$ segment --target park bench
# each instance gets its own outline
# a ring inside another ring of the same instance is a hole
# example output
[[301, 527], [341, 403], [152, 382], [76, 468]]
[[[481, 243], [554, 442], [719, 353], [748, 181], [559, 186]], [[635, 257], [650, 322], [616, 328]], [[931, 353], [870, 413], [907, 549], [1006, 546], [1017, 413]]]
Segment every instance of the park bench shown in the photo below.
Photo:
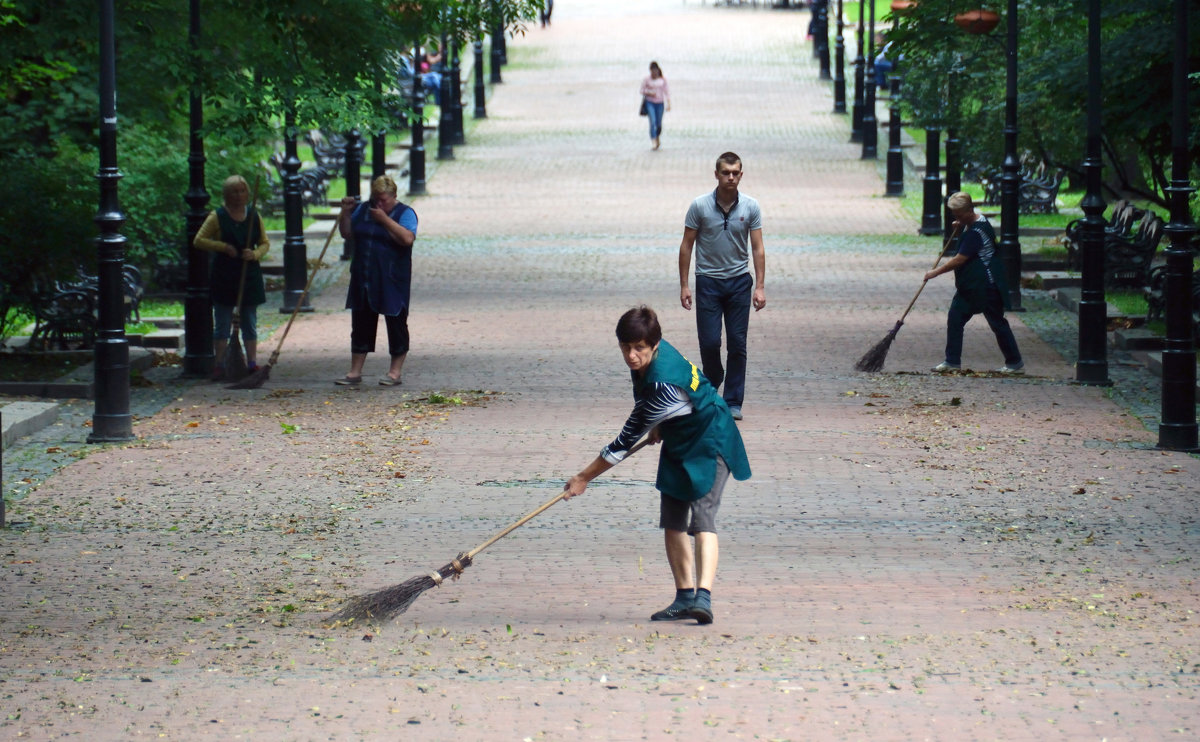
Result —
[[[29, 344], [30, 348], [40, 350], [67, 350], [88, 349], [94, 345], [98, 324], [98, 309], [100, 296], [99, 279], [80, 270], [76, 281], [70, 282], [55, 282], [36, 292], [31, 308], [35, 321]], [[124, 298], [126, 321], [140, 321], [140, 303], [144, 293], [141, 272], [132, 264], [124, 264], [122, 272], [122, 290]]]
[[[1065, 176], [1064, 170], [1058, 169], [1051, 173], [1044, 160], [1031, 168], [1027, 157], [1018, 173], [1018, 211], [1023, 214], [1044, 213], [1057, 213], [1057, 196]], [[994, 168], [978, 169], [978, 179], [984, 187], [984, 204], [992, 206], [1000, 205], [1002, 197], [1002, 170]]]
[[311, 130], [304, 135], [312, 150], [316, 164], [326, 170], [331, 177], [336, 178], [341, 177], [345, 165], [347, 141], [344, 136], [334, 133], [328, 133], [321, 130]]
[[[1147, 277], [1147, 283], [1143, 290], [1143, 295], [1147, 303], [1147, 322], [1164, 319], [1166, 306], [1166, 284], [1168, 268], [1166, 264], [1160, 264], [1152, 267], [1149, 271]], [[1196, 270], [1191, 277], [1191, 303], [1193, 335], [1195, 343], [1200, 344], [1200, 270]], [[1193, 254], [1200, 254], [1200, 241], [1193, 240], [1192, 245]]]
[[[1118, 200], [1113, 204], [1109, 219], [1104, 228], [1105, 237], [1110, 234], [1129, 237], [1132, 232], [1132, 225], [1145, 215], [1145, 211], [1137, 208], [1125, 200]], [[1067, 251], [1067, 268], [1073, 270], [1080, 270], [1082, 265], [1080, 257], [1080, 247], [1082, 243], [1082, 232], [1084, 220], [1081, 218], [1070, 221], [1066, 226], [1063, 241]]]
[[[1148, 284], [1144, 290], [1144, 296], [1147, 302], [1147, 322], [1164, 319], [1166, 299], [1165, 290], [1167, 265], [1157, 265], [1152, 268], [1149, 274]], [[1200, 345], [1200, 270], [1193, 272], [1191, 290], [1192, 298], [1191, 303], [1193, 338], [1195, 344]]]
[[1131, 236], [1106, 232], [1104, 244], [1104, 285], [1106, 289], [1126, 288], [1141, 289], [1148, 285], [1150, 269], [1163, 234], [1163, 220], [1152, 212], [1148, 212], [1141, 220], [1135, 233]]
[[30, 335], [29, 348], [36, 350], [68, 350], [87, 349], [94, 346], [98, 322], [97, 318], [96, 295], [87, 289], [56, 286], [52, 289], [37, 295], [31, 307], [35, 321], [34, 329]]
[[179, 254], [178, 250], [163, 247], [151, 252], [150, 259], [150, 268], [154, 286], [157, 292], [168, 294], [185, 294], [189, 282], [187, 258]]
[[1033, 214], [1037, 213], [1052, 214], [1057, 213], [1057, 196], [1065, 175], [1064, 170], [1058, 169], [1051, 175], [1030, 175], [1023, 177], [1018, 189], [1018, 206], [1020, 214]]
[[[266, 197], [260, 197], [259, 202], [261, 211], [268, 216], [283, 212], [285, 205], [284, 181], [285, 171], [283, 167], [284, 155], [276, 152], [262, 165], [267, 192]], [[330, 173], [324, 166], [317, 165], [298, 172], [301, 185], [301, 200], [306, 216], [310, 205], [322, 206], [326, 204]]]

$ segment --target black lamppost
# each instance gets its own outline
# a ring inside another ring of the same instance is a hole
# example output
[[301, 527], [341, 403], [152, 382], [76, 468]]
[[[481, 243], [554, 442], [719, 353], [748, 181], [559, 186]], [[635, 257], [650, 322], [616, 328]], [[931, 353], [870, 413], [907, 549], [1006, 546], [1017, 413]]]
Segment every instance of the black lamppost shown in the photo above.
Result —
[[[386, 130], [380, 128], [372, 137], [372, 169], [371, 182], [386, 173]], [[381, 83], [376, 79], [376, 91], [378, 95], [381, 91]]]
[[925, 129], [925, 151], [926, 155], [925, 172], [922, 182], [922, 221], [919, 234], [929, 236], [942, 234], [942, 182], [940, 176], [940, 129], [930, 127]]
[[[418, 69], [415, 73], [412, 97], [412, 112], [410, 120], [410, 127], [412, 131], [412, 137], [409, 158], [409, 195], [420, 195], [426, 193], [426, 155], [424, 143], [424, 103], [425, 93]], [[413, 59], [420, 59], [420, 40], [415, 43]]]
[[490, 82], [493, 84], [499, 84], [503, 82], [501, 74], [501, 67], [503, 63], [503, 54], [501, 45], [503, 38], [503, 26], [499, 23], [495, 23], [492, 28], [490, 39]]
[[502, 66], [508, 64], [507, 53], [507, 42], [505, 33], [507, 25], [503, 15], [503, 8], [500, 8], [496, 29], [496, 39], [499, 45], [499, 61]]
[[304, 290], [307, 282], [307, 249], [303, 233], [303, 206], [302, 183], [299, 174], [301, 163], [297, 153], [297, 128], [295, 118], [294, 103], [290, 103], [285, 117], [284, 138], [285, 143], [284, 176], [285, 237], [283, 246], [284, 276], [283, 302], [280, 313], [293, 313], [301, 301], [305, 302], [298, 311], [310, 312], [314, 309], [307, 302], [307, 294]]
[[473, 118], [478, 119], [483, 119], [487, 117], [485, 101], [486, 93], [484, 78], [483, 51], [483, 42], [477, 38], [473, 43], [474, 60], [473, 64], [474, 80], [474, 107]]
[[1105, 203], [1102, 193], [1101, 125], [1100, 0], [1088, 0], [1087, 71], [1087, 131], [1084, 167], [1086, 178], [1086, 193], [1080, 205], [1085, 213], [1081, 230], [1081, 291], [1078, 312], [1078, 360], [1076, 364], [1076, 381], [1091, 385], [1110, 385], [1107, 361], [1107, 306], [1104, 291], [1104, 218]]
[[386, 173], [386, 130], [381, 130], [372, 136], [372, 171], [371, 182]]
[[900, 62], [898, 58], [894, 63], [889, 78], [890, 86], [889, 115], [889, 145], [887, 155], [887, 173], [885, 191], [886, 196], [900, 197], [904, 195], [904, 179], [903, 152], [901, 144], [901, 119], [899, 107], [900, 74], [898, 70]]
[[364, 153], [361, 134], [357, 127], [353, 127], [346, 133], [344, 154], [345, 170], [344, 175], [346, 183], [346, 195], [358, 198], [361, 194], [361, 167], [364, 160]]
[[1194, 190], [1188, 181], [1190, 162], [1188, 151], [1188, 82], [1189, 0], [1175, 0], [1172, 137], [1172, 179], [1168, 189], [1171, 221], [1163, 228], [1171, 241], [1166, 253], [1165, 311], [1166, 336], [1162, 359], [1163, 366], [1161, 404], [1162, 408], [1158, 447], [1173, 450], [1196, 451], [1198, 447], [1196, 412], [1196, 352], [1193, 338], [1192, 301], [1192, 254], [1188, 244], [1197, 230], [1189, 211], [1189, 199]]
[[[961, 190], [962, 150], [956, 123], [958, 115], [957, 88], [958, 60], [956, 59], [948, 77], [947, 86], [947, 97], [950, 114], [948, 118], [945, 143], [945, 192], [950, 195]], [[943, 228], [943, 238], [948, 241], [952, 235], [954, 218], [948, 206], [944, 205], [942, 214]]]
[[828, 19], [828, 0], [814, 0], [811, 10], [814, 14], [814, 53], [818, 60], [819, 66], [819, 80], [831, 80], [830, 59], [828, 37], [829, 26]]
[[454, 131], [453, 116], [450, 106], [450, 100], [452, 93], [447, 41], [447, 35], [443, 27], [440, 37], [440, 47], [442, 54], [442, 65], [438, 96], [439, 104], [438, 148], [437, 160], [455, 160], [453, 148]]
[[461, 46], [456, 36], [451, 42], [451, 102], [450, 106], [453, 122], [453, 130], [452, 143], [456, 145], [462, 145], [466, 143], [463, 121], [463, 115], [460, 60]]
[[122, 282], [126, 239], [119, 231], [126, 219], [119, 205], [117, 185], [122, 176], [117, 166], [116, 131], [116, 94], [114, 12], [114, 0], [99, 0], [100, 27], [99, 44], [100, 77], [99, 86], [100, 121], [99, 138], [99, 208], [95, 219], [100, 233], [96, 239], [98, 255], [97, 274], [99, 286], [99, 330], [94, 349], [94, 372], [95, 400], [92, 430], [88, 438], [89, 443], [127, 440], [133, 438], [130, 408], [129, 346], [124, 331], [124, 308]]
[[838, 0], [838, 4], [836, 24], [837, 32], [835, 39], [835, 64], [833, 84], [834, 92], [834, 107], [833, 112], [837, 114], [843, 114], [847, 113], [846, 100], [846, 82], [844, 74], [845, 60], [845, 41], [843, 33], [843, 0]]
[[[346, 134], [344, 157], [345, 161], [345, 188], [347, 196], [361, 199], [361, 167], [363, 160], [363, 150], [361, 146], [361, 134], [356, 127], [349, 130]], [[352, 238], [348, 238], [343, 241], [343, 251], [340, 259], [344, 261], [353, 259], [354, 245]]]
[[[1020, 290], [1021, 262], [1018, 207], [1019, 203], [1020, 166], [1017, 154], [1018, 123], [1017, 112], [1018, 37], [1018, 0], [1008, 0], [1006, 15], [1006, 82], [1004, 140], [1004, 154], [1001, 183], [1001, 234], [998, 249], [1005, 265], [1011, 311], [1022, 311]], [[955, 21], [970, 34], [988, 34], [995, 26], [994, 17], [983, 19], [983, 11], [972, 11], [955, 17]]]
[[864, 94], [863, 90], [865, 71], [864, 48], [864, 29], [865, 15], [864, 0], [859, 0], [859, 16], [856, 33], [857, 39], [856, 57], [853, 63], [855, 69], [854, 76], [854, 96], [851, 111], [851, 130], [850, 143], [862, 142], [862, 129]]
[[[206, 160], [201, 132], [203, 124], [203, 98], [199, 85], [199, 61], [194, 55], [191, 59], [194, 76], [189, 95], [189, 188], [184, 198], [189, 207], [186, 217], [187, 242], [184, 248], [187, 267], [184, 326], [185, 355], [182, 361], [182, 378], [207, 378], [214, 367], [213, 325], [210, 286], [210, 262], [208, 254], [191, 246], [207, 214], [210, 195], [205, 188], [205, 168]], [[200, 32], [200, 15], [199, 0], [190, 0], [189, 42], [193, 55], [198, 52]]]
[[1006, 38], [1006, 90], [1004, 139], [1005, 153], [1002, 165], [1001, 226], [1001, 238], [999, 246], [1006, 268], [1010, 305], [1011, 311], [1022, 311], [1021, 300], [1021, 248], [1019, 240], [1019, 162], [1017, 153], [1018, 131], [1017, 93], [1018, 77], [1018, 0], [1008, 0]]
[[870, 0], [869, 7], [869, 24], [868, 55], [866, 61], [866, 92], [862, 122], [862, 159], [876, 159], [878, 134], [875, 106], [876, 98], [876, 87], [874, 62], [875, 50], [874, 40], [875, 32], [875, 0]]

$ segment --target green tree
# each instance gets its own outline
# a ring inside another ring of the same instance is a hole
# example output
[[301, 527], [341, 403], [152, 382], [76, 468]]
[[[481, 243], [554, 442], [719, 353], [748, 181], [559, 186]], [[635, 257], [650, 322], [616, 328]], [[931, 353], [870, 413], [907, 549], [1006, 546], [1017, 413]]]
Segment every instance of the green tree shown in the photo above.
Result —
[[[923, 0], [898, 19], [898, 28], [888, 34], [904, 54], [902, 94], [911, 121], [920, 126], [955, 127], [963, 140], [965, 158], [983, 167], [997, 168], [1002, 160], [1006, 73], [1004, 2], [972, 0]], [[1106, 184], [1111, 193], [1144, 198], [1164, 204], [1171, 152], [1170, 142], [1172, 47], [1172, 0], [1104, 0], [1102, 27], [1102, 121]], [[1086, 52], [1087, 0], [1062, 0], [1056, 3], [1019, 0], [1018, 85], [1019, 149], [1073, 174], [1081, 175], [1086, 133], [1087, 56]], [[1000, 26], [989, 36], [971, 36], [955, 25], [955, 15], [982, 6], [1001, 14]], [[1200, 163], [1200, 97], [1191, 95], [1190, 157], [1194, 168]], [[1189, 69], [1200, 69], [1200, 12], [1193, 12]], [[954, 95], [948, 95], [942, 82], [956, 69]], [[1200, 0], [1190, 1], [1200, 11]]]
[[[183, 243], [183, 195], [187, 189], [188, 97], [193, 84], [203, 91], [206, 108], [206, 148], [210, 193], [219, 193], [219, 183], [230, 171], [247, 173], [276, 145], [286, 114], [294, 114], [297, 129], [368, 127], [374, 131], [392, 125], [388, 111], [408, 106], [393, 92], [396, 54], [445, 24], [452, 34], [467, 35], [498, 11], [514, 31], [536, 11], [533, 0], [423, 0], [419, 2], [372, 0], [203, 0], [201, 44], [194, 51], [188, 42], [189, 4], [180, 0], [115, 0], [118, 109], [118, 163], [123, 176], [119, 191], [129, 260], [144, 267], [163, 251], [179, 250]], [[79, 171], [96, 172], [98, 129], [98, 19], [96, 6], [63, 0], [0, 0], [0, 166], [10, 180], [15, 172], [38, 182], [37, 194], [56, 203], [69, 193], [79, 207], [58, 212], [63, 244], [75, 264], [91, 263], [94, 246], [77, 235], [96, 233], [92, 222], [98, 198], [93, 178], [78, 179]], [[10, 250], [32, 250], [32, 241], [11, 239], [4, 244], [6, 261], [14, 259]]]

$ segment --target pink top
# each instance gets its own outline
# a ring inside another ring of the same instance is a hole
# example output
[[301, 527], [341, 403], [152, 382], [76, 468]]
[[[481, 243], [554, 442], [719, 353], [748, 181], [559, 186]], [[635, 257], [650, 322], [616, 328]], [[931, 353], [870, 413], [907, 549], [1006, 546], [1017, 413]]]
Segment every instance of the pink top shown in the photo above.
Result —
[[670, 99], [669, 86], [665, 77], [654, 78], [648, 75], [642, 82], [641, 93], [649, 102], [656, 103], [663, 103]]

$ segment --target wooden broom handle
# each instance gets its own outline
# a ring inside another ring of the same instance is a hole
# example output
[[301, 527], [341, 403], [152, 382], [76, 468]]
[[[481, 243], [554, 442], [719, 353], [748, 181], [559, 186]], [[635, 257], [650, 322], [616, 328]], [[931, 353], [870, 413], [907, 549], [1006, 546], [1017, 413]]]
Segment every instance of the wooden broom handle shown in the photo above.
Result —
[[303, 291], [296, 303], [283, 332], [272, 355], [272, 364], [277, 357], [295, 318], [300, 310], [315, 278], [316, 273], [322, 265], [324, 256], [338, 227], [336, 220], [334, 226], [328, 234], [321, 252], [310, 274]]
[[[472, 559], [478, 554], [499, 540], [562, 500], [566, 493], [565, 489], [551, 499], [476, 547], [466, 554], [467, 559]], [[632, 447], [625, 458], [635, 453], [649, 443], [649, 438], [647, 437]]]
[[[957, 225], [943, 244], [941, 249], [938, 254], [931, 270], [936, 269], [950, 243], [958, 233], [961, 225]], [[927, 282], [923, 280], [921, 285], [905, 310], [900, 319], [899, 324], [902, 324], [904, 320], [915, 304]]]

